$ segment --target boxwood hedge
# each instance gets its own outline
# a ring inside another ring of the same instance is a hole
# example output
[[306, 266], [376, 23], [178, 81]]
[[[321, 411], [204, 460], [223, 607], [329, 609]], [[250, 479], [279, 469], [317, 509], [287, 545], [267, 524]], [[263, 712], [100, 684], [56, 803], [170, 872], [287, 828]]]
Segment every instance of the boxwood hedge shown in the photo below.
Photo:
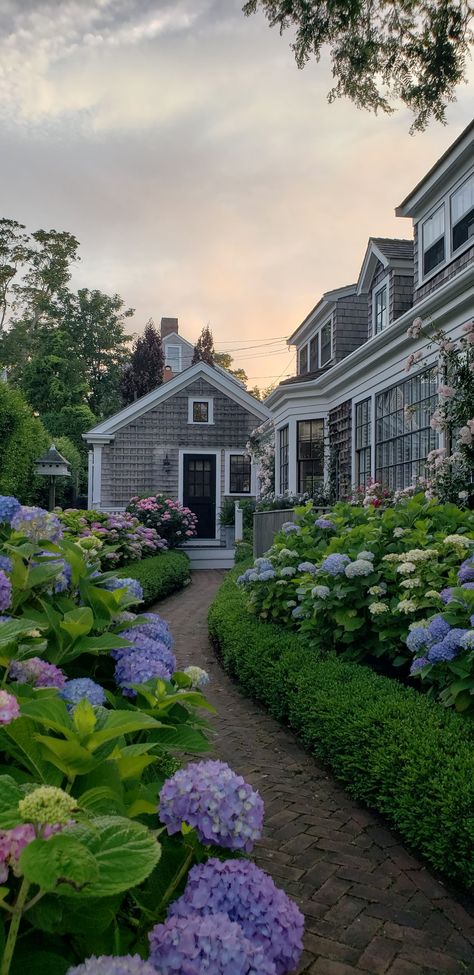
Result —
[[119, 570], [117, 575], [136, 579], [143, 588], [144, 596], [144, 603], [141, 608], [146, 608], [185, 586], [190, 578], [190, 564], [188, 556], [183, 551], [171, 550], [128, 564]]
[[335, 655], [325, 656], [309, 651], [300, 636], [250, 615], [245, 608], [245, 595], [235, 584], [241, 567], [228, 575], [209, 611], [210, 633], [225, 666], [248, 694], [263, 703], [273, 716], [289, 724], [308, 750], [332, 769], [351, 795], [384, 815], [407, 842], [441, 872], [470, 889], [474, 882], [474, 735], [472, 725], [415, 690], [378, 675], [363, 665], [345, 662]]

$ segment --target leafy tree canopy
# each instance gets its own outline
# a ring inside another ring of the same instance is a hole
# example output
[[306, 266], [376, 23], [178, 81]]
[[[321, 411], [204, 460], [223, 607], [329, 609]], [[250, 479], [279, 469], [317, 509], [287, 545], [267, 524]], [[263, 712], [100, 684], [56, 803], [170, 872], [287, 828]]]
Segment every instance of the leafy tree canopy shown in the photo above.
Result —
[[244, 369], [239, 367], [235, 368], [232, 368], [233, 364], [233, 358], [229, 353], [223, 352], [220, 353], [214, 352], [214, 363], [227, 371], [232, 375], [239, 380], [247, 387], [248, 377]]
[[192, 362], [193, 365], [198, 362], [202, 361], [212, 366], [215, 360], [215, 353], [212, 333], [209, 326], [204, 326], [198, 339], [194, 347]]
[[319, 61], [324, 47], [329, 48], [335, 85], [329, 93], [329, 102], [346, 95], [357, 107], [374, 111], [393, 112], [393, 100], [400, 100], [414, 113], [413, 130], [424, 130], [432, 118], [444, 121], [447, 104], [454, 100], [456, 87], [466, 78], [466, 61], [473, 38], [472, 21], [472, 6], [469, 0], [348, 0], [247, 0], [243, 8], [245, 14], [250, 15], [262, 9], [271, 26], [278, 26], [281, 34], [288, 27], [296, 31], [293, 47], [298, 67], [303, 67], [313, 56]]
[[143, 335], [135, 339], [130, 360], [125, 364], [122, 376], [121, 385], [122, 394], [125, 403], [130, 403], [162, 384], [163, 378], [164, 359], [161, 336], [151, 319], [146, 324]]

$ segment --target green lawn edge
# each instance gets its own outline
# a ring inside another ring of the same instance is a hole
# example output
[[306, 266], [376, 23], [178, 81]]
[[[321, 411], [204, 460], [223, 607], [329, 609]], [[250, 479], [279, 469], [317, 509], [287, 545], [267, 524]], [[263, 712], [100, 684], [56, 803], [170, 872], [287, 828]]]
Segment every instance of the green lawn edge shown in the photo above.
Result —
[[145, 601], [140, 605], [140, 609], [148, 608], [154, 603], [163, 599], [184, 587], [190, 581], [190, 560], [185, 552], [174, 549], [130, 563], [118, 570], [117, 575], [134, 579], [138, 581], [142, 587]]

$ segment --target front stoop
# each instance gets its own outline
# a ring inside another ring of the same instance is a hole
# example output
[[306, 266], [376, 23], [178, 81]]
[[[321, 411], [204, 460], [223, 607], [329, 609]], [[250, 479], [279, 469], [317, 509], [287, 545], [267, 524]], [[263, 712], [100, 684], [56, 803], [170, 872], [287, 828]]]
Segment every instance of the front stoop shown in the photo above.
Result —
[[190, 560], [192, 570], [209, 569], [229, 569], [234, 567], [235, 550], [222, 547], [202, 544], [202, 546], [186, 546], [184, 549]]

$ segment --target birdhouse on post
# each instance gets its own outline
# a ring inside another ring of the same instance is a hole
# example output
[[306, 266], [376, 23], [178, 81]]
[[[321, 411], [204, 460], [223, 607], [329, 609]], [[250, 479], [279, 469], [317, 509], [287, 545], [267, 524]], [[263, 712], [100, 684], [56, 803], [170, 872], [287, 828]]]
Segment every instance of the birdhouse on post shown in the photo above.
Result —
[[70, 477], [69, 464], [65, 458], [59, 452], [53, 443], [51, 447], [39, 458], [35, 461], [35, 473], [40, 475], [49, 477], [49, 509], [52, 510], [55, 505], [55, 477]]

